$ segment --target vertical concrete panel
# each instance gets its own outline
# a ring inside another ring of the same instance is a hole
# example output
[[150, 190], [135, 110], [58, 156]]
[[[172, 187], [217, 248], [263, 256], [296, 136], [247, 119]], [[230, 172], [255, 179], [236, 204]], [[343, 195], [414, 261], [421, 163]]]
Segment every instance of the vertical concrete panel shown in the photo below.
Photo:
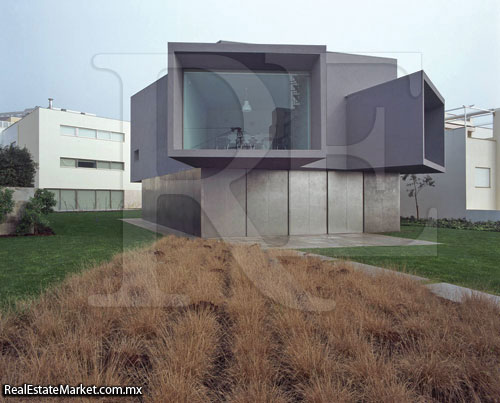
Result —
[[289, 176], [289, 215], [290, 235], [326, 234], [327, 215], [326, 171], [290, 171]]
[[400, 187], [399, 174], [395, 173], [364, 173], [364, 204], [365, 232], [379, 232], [400, 231]]
[[328, 171], [328, 233], [342, 233], [363, 232], [363, 174], [358, 172], [350, 172]]
[[242, 169], [228, 169], [220, 171], [213, 169], [202, 169], [201, 195], [202, 207], [201, 219], [202, 237], [219, 237], [242, 236], [246, 236], [246, 170]]
[[347, 210], [346, 214], [347, 232], [351, 233], [363, 232], [363, 173], [359, 172], [345, 172], [347, 189], [346, 188], [347, 196]]
[[247, 173], [247, 236], [288, 235], [288, 171], [268, 170], [254, 170]]

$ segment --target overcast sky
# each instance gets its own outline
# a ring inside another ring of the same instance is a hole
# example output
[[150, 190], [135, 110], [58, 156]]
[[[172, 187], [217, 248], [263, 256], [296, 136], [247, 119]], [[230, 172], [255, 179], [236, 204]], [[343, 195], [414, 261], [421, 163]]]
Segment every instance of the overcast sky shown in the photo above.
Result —
[[47, 97], [54, 97], [54, 106], [95, 113], [101, 116], [129, 119], [129, 97], [166, 72], [166, 49], [168, 41], [215, 42], [220, 39], [245, 42], [327, 45], [328, 51], [374, 54], [399, 58], [400, 75], [424, 69], [445, 98], [447, 108], [468, 104], [484, 107], [500, 107], [500, 0], [460, 1], [395, 1], [314, 1], [291, 1], [253, 0], [249, 1], [169, 0], [165, 1], [95, 0], [75, 1], [29, 0], [1, 0], [2, 9], [0, 44], [0, 112], [25, 109], [36, 105], [47, 106]]

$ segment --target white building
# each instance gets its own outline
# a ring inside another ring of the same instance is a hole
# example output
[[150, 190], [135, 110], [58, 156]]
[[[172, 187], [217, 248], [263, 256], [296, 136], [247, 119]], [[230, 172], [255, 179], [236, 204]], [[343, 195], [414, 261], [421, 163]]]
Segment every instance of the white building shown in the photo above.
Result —
[[20, 120], [14, 123], [0, 133], [0, 145], [5, 146], [12, 144], [28, 148], [38, 165], [34, 187], [52, 189], [58, 202], [56, 209], [61, 211], [84, 210], [113, 210], [125, 208], [141, 208], [141, 184], [130, 182], [130, 122], [100, 117], [88, 114], [53, 108], [38, 107]]
[[[445, 149], [446, 173], [431, 175], [436, 182], [435, 187], [422, 189], [418, 196], [420, 211], [423, 218], [429, 214], [431, 209], [436, 208], [435, 214], [440, 218], [467, 218], [475, 221], [500, 220], [500, 109], [488, 110], [470, 107], [464, 107], [447, 114], [446, 118]], [[407, 217], [416, 215], [415, 203], [414, 199], [408, 197], [406, 183], [401, 182], [401, 216]]]

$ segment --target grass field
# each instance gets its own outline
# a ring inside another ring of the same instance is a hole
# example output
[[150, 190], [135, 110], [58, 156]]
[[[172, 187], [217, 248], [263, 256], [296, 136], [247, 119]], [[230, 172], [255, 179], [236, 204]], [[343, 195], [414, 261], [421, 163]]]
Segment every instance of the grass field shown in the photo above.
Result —
[[389, 233], [387, 235], [440, 242], [437, 246], [382, 247], [345, 248], [307, 249], [306, 251], [327, 256], [345, 258], [360, 262], [414, 273], [428, 278], [434, 281], [447, 282], [493, 293], [500, 294], [500, 232], [494, 232], [432, 228], [425, 233], [422, 226], [410, 225], [401, 226], [401, 232]]
[[[374, 277], [352, 269], [345, 261], [330, 262], [296, 256], [293, 251], [262, 250], [257, 246], [233, 246], [212, 240], [165, 237], [153, 245], [115, 257], [112, 261], [71, 276], [29, 305], [14, 312], [0, 314], [0, 384], [20, 385], [26, 382], [43, 385], [66, 384], [144, 386], [143, 402], [386, 402], [433, 401], [462, 402], [497, 401], [500, 394], [500, 313], [498, 308], [480, 299], [469, 299], [460, 305], [435, 297], [421, 284], [391, 273]], [[136, 396], [119, 401], [139, 401]]]
[[50, 218], [51, 225], [56, 234], [55, 236], [22, 237], [0, 238], [0, 306], [5, 305], [18, 298], [23, 298], [36, 295], [49, 285], [62, 279], [69, 273], [77, 272], [88, 266], [110, 259], [114, 254], [122, 252], [124, 248], [128, 248], [138, 246], [156, 239], [156, 235], [151, 232], [123, 222], [118, 219], [125, 217], [140, 217], [140, 211], [119, 212], [51, 213]]

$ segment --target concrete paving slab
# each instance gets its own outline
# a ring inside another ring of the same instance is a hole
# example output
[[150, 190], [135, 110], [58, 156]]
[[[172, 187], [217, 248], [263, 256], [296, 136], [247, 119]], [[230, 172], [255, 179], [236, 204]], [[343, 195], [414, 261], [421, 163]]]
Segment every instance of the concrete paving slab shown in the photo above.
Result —
[[164, 235], [172, 235], [189, 238], [195, 238], [195, 236], [161, 225], [138, 218], [131, 218], [127, 219], [121, 219], [121, 220], [130, 224], [135, 225], [141, 228], [145, 229]]
[[500, 297], [495, 295], [490, 294], [451, 284], [447, 283], [436, 283], [434, 284], [428, 284], [426, 287], [430, 289], [434, 294], [443, 298], [456, 302], [461, 302], [465, 299], [469, 297], [477, 297], [484, 298], [496, 304], [500, 305]]
[[328, 248], [351, 247], [382, 246], [407, 246], [436, 245], [437, 243], [433, 242], [395, 237], [376, 234], [362, 233], [347, 233], [345, 234], [311, 235], [276, 236], [248, 237], [237, 237], [223, 238], [223, 240], [231, 243], [242, 244], [258, 244], [265, 248], [301, 249], [312, 248]]
[[[352, 261], [348, 261], [348, 264], [355, 269], [362, 271], [369, 275], [386, 274], [392, 274], [409, 278], [416, 281], [425, 282], [430, 280], [426, 278], [411, 274], [397, 271], [375, 266], [357, 262]], [[305, 257], [313, 257], [318, 258], [325, 261], [334, 261], [339, 259], [334, 258], [312, 253], [298, 251], [296, 252]]]

